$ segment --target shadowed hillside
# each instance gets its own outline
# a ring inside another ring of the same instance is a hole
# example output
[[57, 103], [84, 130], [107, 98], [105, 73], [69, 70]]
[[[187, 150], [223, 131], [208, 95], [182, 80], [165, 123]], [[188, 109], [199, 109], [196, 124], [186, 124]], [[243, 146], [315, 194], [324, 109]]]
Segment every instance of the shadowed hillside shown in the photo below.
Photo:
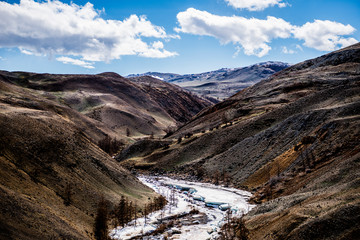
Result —
[[253, 239], [351, 239], [359, 233], [359, 228], [351, 223], [358, 222], [360, 205], [359, 199], [360, 119], [360, 43], [347, 48], [292, 66], [253, 86], [243, 90], [232, 97], [200, 112], [188, 123], [179, 129], [169, 138], [174, 142], [165, 149], [159, 149], [143, 158], [134, 160], [128, 159], [122, 163], [129, 168], [148, 164], [155, 171], [167, 171], [195, 176], [204, 180], [229, 184], [254, 191], [253, 201], [261, 204], [246, 216], [246, 223]]
[[148, 198], [156, 195], [151, 190], [143, 185], [126, 170], [119, 166], [114, 160], [95, 145], [90, 139], [99, 135], [103, 134], [92, 122], [70, 108], [62, 106], [42, 97], [37, 91], [25, 89], [9, 83], [3, 77], [0, 81], [0, 169], [0, 197], [1, 201], [0, 232], [0, 239], [92, 239], [94, 219], [98, 203], [102, 197], [109, 202], [111, 207], [118, 203], [122, 195], [142, 206]]

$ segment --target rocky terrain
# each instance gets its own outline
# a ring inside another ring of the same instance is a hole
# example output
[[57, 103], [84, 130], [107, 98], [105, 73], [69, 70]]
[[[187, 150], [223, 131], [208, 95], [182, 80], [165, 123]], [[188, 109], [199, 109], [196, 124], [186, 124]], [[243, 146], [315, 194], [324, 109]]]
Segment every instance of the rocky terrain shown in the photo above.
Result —
[[360, 233], [357, 223], [360, 216], [359, 186], [360, 152], [359, 142], [360, 138], [360, 44], [351, 46], [311, 60], [300, 63], [277, 73], [271, 77], [241, 91], [230, 98], [204, 110], [166, 139], [174, 141], [165, 148], [160, 148], [142, 158], [122, 160], [123, 165], [132, 168], [145, 165], [154, 172], [163, 172], [196, 176], [204, 181], [209, 181], [227, 184], [252, 191], [254, 195], [252, 201], [259, 204], [245, 218], [251, 239], [355, 239]]
[[127, 170], [123, 168], [112, 158], [97, 146], [98, 141], [107, 136], [120, 139], [124, 142], [130, 142], [139, 137], [163, 135], [168, 127], [185, 122], [204, 107], [212, 103], [192, 95], [176, 86], [151, 78], [141, 78], [131, 81], [111, 72], [97, 75], [56, 75], [0, 71], [0, 78], [0, 208], [0, 239], [90, 239], [94, 237], [93, 228], [96, 212], [101, 199], [108, 201], [110, 211], [124, 197], [141, 207], [150, 199], [158, 195], [140, 182]]
[[290, 66], [289, 64], [280, 62], [266, 62], [244, 67], [231, 69], [224, 68], [214, 71], [196, 74], [188, 74], [182, 75], [171, 73], [166, 73], [150, 72], [142, 74], [136, 74], [130, 75], [127, 77], [151, 76], [182, 87], [200, 96], [209, 97], [217, 99], [225, 99], [235, 94], [239, 91], [253, 85], [258, 82], [269, 77], [269, 76]]

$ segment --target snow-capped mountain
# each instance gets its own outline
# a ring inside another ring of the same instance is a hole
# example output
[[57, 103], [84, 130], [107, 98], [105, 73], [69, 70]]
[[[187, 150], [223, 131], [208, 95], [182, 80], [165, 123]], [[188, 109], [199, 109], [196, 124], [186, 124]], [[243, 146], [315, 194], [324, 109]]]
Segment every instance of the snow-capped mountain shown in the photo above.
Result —
[[224, 99], [233, 95], [239, 91], [256, 83], [268, 77], [273, 74], [290, 66], [288, 63], [269, 61], [245, 67], [237, 68], [223, 68], [218, 70], [196, 74], [188, 74], [182, 75], [171, 73], [148, 72], [143, 74], [133, 74], [126, 77], [150, 76], [178, 85], [190, 91], [202, 96]]

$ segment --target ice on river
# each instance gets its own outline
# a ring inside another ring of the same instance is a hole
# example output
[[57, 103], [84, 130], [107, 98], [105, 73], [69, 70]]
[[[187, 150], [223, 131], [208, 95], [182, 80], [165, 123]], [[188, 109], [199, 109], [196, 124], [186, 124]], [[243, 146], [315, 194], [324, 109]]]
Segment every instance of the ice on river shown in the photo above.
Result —
[[[167, 177], [140, 176], [139, 180], [145, 184], [164, 196], [169, 200], [172, 191], [174, 192], [170, 185], [186, 187], [197, 190], [192, 194], [186, 191], [175, 191], [175, 197], [177, 202], [177, 206], [172, 206], [168, 203], [165, 207], [165, 212], [160, 210], [149, 215], [145, 226], [144, 222], [144, 218], [137, 218], [135, 227], [133, 220], [127, 227], [122, 228], [120, 227], [112, 230], [110, 236], [115, 239], [129, 239], [132, 237], [155, 230], [158, 227], [156, 223], [158, 219], [177, 214], [191, 211], [194, 208], [207, 215], [209, 220], [206, 224], [185, 225], [180, 228], [181, 234], [175, 234], [168, 239], [182, 239], [187, 240], [194, 239], [198, 240], [207, 239], [212, 239], [216, 238], [218, 229], [223, 224], [226, 212], [216, 208], [206, 207], [204, 202], [223, 203], [228, 204], [231, 208], [234, 215], [239, 215], [246, 214], [254, 205], [247, 203], [247, 199], [252, 195], [248, 192], [232, 188], [228, 188], [207, 183], [193, 182], [172, 179]], [[205, 202], [193, 200], [193, 196], [201, 196], [205, 198]], [[164, 239], [161, 237], [153, 237], [150, 239]]]

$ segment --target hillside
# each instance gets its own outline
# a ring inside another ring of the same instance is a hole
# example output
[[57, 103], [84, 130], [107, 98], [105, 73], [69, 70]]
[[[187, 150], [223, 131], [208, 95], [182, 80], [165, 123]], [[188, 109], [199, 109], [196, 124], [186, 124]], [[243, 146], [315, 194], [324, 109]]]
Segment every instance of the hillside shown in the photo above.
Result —
[[104, 73], [96, 75], [71, 75], [41, 74], [21, 72], [9, 72], [1, 71], [0, 75], [9, 82], [25, 88], [35, 90], [43, 97], [60, 105], [68, 107], [87, 117], [87, 121], [92, 121], [98, 129], [113, 137], [127, 137], [126, 141], [132, 138], [137, 138], [152, 135], [164, 135], [166, 129], [170, 126], [175, 126], [184, 123], [205, 107], [211, 105], [211, 102], [193, 95], [174, 85], [149, 77], [143, 77], [138, 79], [128, 80], [115, 73]]
[[73, 110], [45, 98], [37, 91], [22, 88], [12, 84], [0, 76], [0, 182], [1, 213], [0, 218], [0, 239], [91, 239], [93, 235], [93, 225], [98, 203], [102, 197], [109, 202], [111, 208], [118, 203], [122, 195], [127, 197], [133, 201], [137, 201], [140, 206], [144, 204], [147, 199], [156, 195], [151, 190], [143, 185], [132, 175], [109, 156], [97, 147], [90, 139], [103, 134], [92, 122]]
[[111, 211], [123, 195], [141, 208], [151, 198], [157, 196], [153, 191], [138, 181], [129, 171], [124, 169], [113, 159], [95, 144], [106, 136], [119, 139], [124, 142], [130, 142], [139, 137], [154, 135], [164, 135], [168, 127], [183, 123], [210, 103], [191, 94], [176, 86], [148, 77], [128, 80], [114, 73], [105, 73], [97, 75], [58, 75], [0, 71], [0, 78], [0, 187], [1, 210], [0, 223], [0, 239], [93, 239], [93, 225], [99, 201], [103, 198], [110, 203]]
[[164, 171], [195, 176], [206, 181], [222, 182], [253, 191], [254, 195], [252, 201], [261, 204], [246, 216], [246, 225], [250, 231], [252, 239], [352, 239], [359, 234], [359, 227], [355, 223], [359, 221], [360, 205], [359, 199], [360, 139], [360, 43], [347, 48], [310, 60], [292, 66], [240, 92], [228, 99], [204, 110], [167, 139], [173, 139], [173, 143], [165, 149], [159, 149], [140, 160], [127, 159], [123, 163], [126, 167], [147, 166], [154, 171]]
[[267, 78], [273, 74], [290, 66], [289, 64], [280, 62], [266, 62], [244, 67], [231, 69], [227, 68], [224, 68], [214, 71], [196, 74], [187, 74], [183, 75], [168, 73], [149, 72], [144, 74], [130, 75], [127, 77], [150, 76], [175, 84], [200, 96], [211, 97], [211, 98], [222, 99], [228, 98], [244, 88], [251, 86], [260, 81]]

